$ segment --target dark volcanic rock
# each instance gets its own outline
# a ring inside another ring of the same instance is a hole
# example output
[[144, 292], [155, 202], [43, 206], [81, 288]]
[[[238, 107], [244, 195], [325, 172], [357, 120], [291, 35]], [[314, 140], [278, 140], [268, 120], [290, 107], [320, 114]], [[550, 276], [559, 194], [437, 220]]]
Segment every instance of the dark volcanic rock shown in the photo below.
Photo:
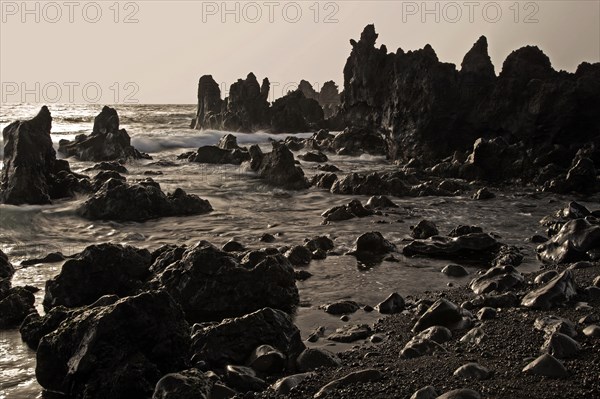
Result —
[[544, 286], [530, 292], [522, 299], [521, 304], [524, 306], [532, 308], [549, 309], [562, 303], [570, 299], [577, 294], [577, 287], [572, 270], [566, 270], [554, 278]]
[[342, 363], [338, 356], [326, 350], [318, 348], [306, 348], [300, 355], [297, 360], [298, 370], [303, 372], [312, 371], [321, 367], [339, 367]]
[[307, 152], [306, 154], [302, 155], [299, 156], [300, 159], [306, 162], [310, 162], [321, 163], [327, 162], [328, 160], [327, 156], [321, 152]]
[[84, 134], [79, 135], [72, 141], [62, 139], [59, 143], [59, 152], [69, 157], [74, 156], [83, 161], [89, 161], [98, 162], [132, 158], [130, 159], [150, 158], [147, 154], [143, 154], [136, 150], [131, 144], [131, 139], [125, 129], [119, 129], [119, 117], [115, 109], [105, 106], [100, 113], [95, 117], [93, 131], [89, 136]]
[[307, 247], [303, 246], [293, 246], [290, 250], [286, 252], [286, 256], [291, 264], [295, 266], [300, 266], [307, 265], [311, 262], [313, 255], [311, 251]]
[[199, 79], [198, 90], [198, 107], [196, 117], [193, 121], [191, 127], [197, 129], [219, 129], [222, 125], [222, 117], [221, 113], [223, 102], [221, 99], [221, 92], [218, 84], [211, 75], [204, 75]]
[[193, 328], [192, 341], [193, 362], [205, 362], [211, 367], [223, 367], [228, 364], [244, 364], [258, 345], [269, 345], [284, 354], [288, 360], [287, 370], [293, 370], [297, 358], [305, 348], [298, 329], [293, 323], [291, 317], [282, 311], [269, 308], [265, 308], [235, 319], [226, 319], [219, 323], [196, 324]]
[[378, 155], [385, 155], [387, 148], [384, 140], [380, 133], [367, 129], [354, 127], [350, 127], [339, 133], [333, 138], [331, 145], [331, 150], [341, 155], [350, 155], [355, 156], [363, 154]]
[[143, 281], [150, 275], [151, 253], [147, 250], [113, 244], [101, 244], [88, 247], [75, 258], [65, 262], [60, 273], [46, 283], [46, 290], [43, 304], [46, 310], [61, 305], [72, 308], [91, 304], [104, 295], [116, 295], [123, 297], [135, 294], [137, 290], [141, 288]]
[[[558, 72], [553, 69], [547, 56], [537, 47], [526, 46], [508, 55], [497, 78], [490, 59], [486, 37], [481, 37], [463, 59], [460, 72], [451, 64], [441, 62], [430, 45], [416, 51], [388, 53], [386, 46], [374, 47], [378, 36], [373, 25], [367, 25], [359, 41], [351, 40], [352, 50], [344, 69], [344, 88], [341, 109], [336, 119], [341, 126], [355, 126], [373, 130], [385, 129], [389, 157], [396, 160], [421, 159], [425, 165], [434, 165], [445, 158], [469, 150], [477, 139], [482, 139], [473, 152], [474, 157], [460, 168], [463, 176], [472, 179], [500, 180], [510, 178], [531, 180], [540, 169], [556, 161], [547, 155], [552, 148], [570, 148], [565, 155], [553, 157], [560, 163], [570, 160], [577, 150], [594, 141], [600, 125], [595, 110], [600, 108], [600, 64], [582, 63], [575, 73]], [[594, 187], [593, 165], [584, 160], [573, 172], [567, 185], [565, 174], [555, 186], [578, 190]], [[540, 160], [534, 169], [532, 160]]]
[[379, 311], [380, 313], [385, 314], [392, 314], [399, 313], [403, 311], [405, 307], [405, 303], [404, 298], [397, 293], [392, 293], [383, 301], [377, 305], [376, 305], [375, 309]]
[[439, 234], [439, 231], [437, 227], [433, 222], [426, 220], [422, 220], [415, 226], [411, 230], [411, 236], [416, 239], [426, 239]]
[[4, 152], [4, 166], [2, 170], [0, 185], [0, 202], [13, 205], [30, 204], [50, 204], [51, 200], [71, 196], [76, 192], [89, 192], [89, 184], [84, 176], [73, 174], [70, 170], [68, 162], [63, 160], [57, 160], [50, 135], [52, 120], [51, 115], [47, 107], [43, 106], [36, 117], [30, 120], [13, 122], [3, 130]]
[[337, 342], [350, 343], [368, 338], [372, 333], [371, 328], [367, 325], [346, 325], [339, 328], [333, 333], [328, 336], [327, 339], [333, 341]]
[[491, 291], [501, 292], [517, 288], [523, 284], [525, 280], [523, 276], [512, 266], [508, 265], [509, 266], [499, 266], [491, 268], [482, 275], [473, 279], [468, 286], [478, 295], [493, 292]]
[[397, 251], [395, 245], [391, 243], [383, 237], [381, 233], [377, 232], [371, 232], [363, 234], [357, 238], [354, 250], [349, 254], [356, 256], [358, 261], [367, 265], [371, 265], [376, 264], [382, 261], [384, 256], [391, 252]]
[[458, 323], [460, 323], [463, 317], [461, 310], [457, 305], [445, 299], [439, 299], [422, 315], [414, 326], [413, 331], [418, 332], [422, 331], [431, 326], [441, 326], [449, 328], [453, 328]]
[[524, 373], [548, 377], [553, 378], [564, 378], [568, 376], [568, 372], [562, 363], [552, 356], [553, 355], [545, 354], [536, 359], [532, 362], [527, 365], [523, 370]]
[[360, 218], [370, 216], [375, 213], [370, 209], [365, 208], [359, 200], [352, 200], [351, 202], [345, 205], [340, 206], [336, 206], [327, 210], [321, 216], [325, 217], [325, 222], [338, 221], [348, 220], [356, 217]]
[[196, 152], [189, 156], [188, 161], [193, 162], [207, 164], [228, 164], [239, 165], [242, 163], [250, 160], [250, 155], [249, 153], [238, 148], [230, 149], [224, 149], [217, 146], [204, 146], [199, 148]]
[[157, 383], [151, 399], [207, 399], [214, 384], [204, 373], [196, 369], [188, 369], [174, 373], [170, 373], [161, 378]]
[[424, 240], [415, 240], [404, 247], [403, 253], [408, 256], [413, 256], [417, 255], [448, 259], [465, 259], [474, 261], [479, 260], [485, 260], [489, 261], [495, 257], [501, 246], [498, 241], [488, 234], [484, 233], [474, 233], [452, 238], [437, 236]]
[[94, 397], [118, 398], [151, 397], [158, 380], [165, 374], [185, 369], [186, 361], [190, 346], [190, 330], [179, 307], [167, 293], [153, 291], [120, 300], [112, 305], [89, 309], [63, 321], [58, 328], [41, 339], [37, 352], [36, 376], [39, 383], [47, 390], [63, 393], [70, 398], [87, 398], [93, 392]]
[[128, 171], [127, 168], [120, 163], [115, 161], [111, 162], [101, 162], [97, 164], [92, 167], [85, 170], [86, 172], [89, 171], [99, 170], [109, 171], [113, 171], [119, 173], [125, 174], [129, 172]]
[[564, 263], [575, 262], [581, 260], [595, 260], [599, 257], [600, 247], [600, 225], [591, 223], [585, 219], [577, 219], [566, 222], [559, 232], [548, 241], [537, 248], [539, 258], [544, 262], [559, 263]]
[[19, 326], [24, 319], [31, 313], [37, 313], [34, 307], [35, 298], [32, 292], [25, 287], [13, 287], [4, 293], [0, 292], [0, 329], [13, 328]]
[[270, 110], [271, 119], [270, 126], [273, 131], [279, 133], [288, 133], [307, 132], [317, 130], [324, 126], [324, 113], [322, 108], [315, 99], [307, 98], [301, 90], [296, 90], [274, 101]]
[[351, 314], [359, 310], [360, 306], [356, 302], [348, 300], [344, 300], [329, 304], [323, 307], [323, 308], [327, 313], [335, 315]]
[[14, 267], [12, 265], [9, 261], [8, 257], [5, 253], [0, 250], [0, 280], [6, 278], [10, 279], [14, 273], [15, 271]]
[[298, 290], [295, 284], [294, 272], [289, 262], [282, 255], [267, 256], [253, 267], [249, 268], [241, 266], [235, 257], [219, 250], [206, 241], [202, 241], [185, 252], [180, 260], [168, 266], [158, 278], [162, 287], [171, 294], [182, 307], [189, 321], [219, 320], [225, 317], [240, 316], [268, 306], [288, 312], [292, 312], [299, 302]]
[[374, 382], [383, 379], [383, 373], [375, 369], [366, 369], [364, 370], [356, 371], [336, 380], [332, 381], [321, 388], [314, 396], [314, 398], [320, 398], [325, 396], [331, 392], [340, 389], [347, 387], [348, 385], [352, 385], [362, 383]]
[[249, 149], [252, 157], [251, 164], [252, 169], [258, 173], [259, 177], [265, 180], [269, 184], [291, 190], [300, 190], [308, 188], [309, 184], [301, 168], [295, 164], [294, 156], [286, 146], [277, 142], [272, 142], [273, 148], [272, 152], [263, 155], [259, 148], [253, 153], [253, 147]]
[[182, 189], [178, 188], [171, 194], [166, 194], [161, 191], [159, 184], [150, 179], [140, 183], [131, 185], [121, 180], [110, 178], [102, 187], [79, 208], [79, 214], [86, 219], [95, 220], [134, 221], [140, 222], [156, 218], [172, 216], [184, 216], [211, 213], [212, 208], [208, 201], [192, 194], [187, 194]]

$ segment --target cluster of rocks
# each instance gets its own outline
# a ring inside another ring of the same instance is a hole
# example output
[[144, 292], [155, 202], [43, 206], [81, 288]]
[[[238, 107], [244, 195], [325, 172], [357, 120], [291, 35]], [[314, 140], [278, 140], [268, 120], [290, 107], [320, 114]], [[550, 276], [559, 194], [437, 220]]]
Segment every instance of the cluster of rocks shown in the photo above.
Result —
[[320, 104], [323, 109], [324, 115], [326, 119], [332, 117], [338, 110], [339, 106], [341, 103], [341, 98], [338, 87], [334, 81], [328, 81], [323, 84], [323, 86], [319, 92], [316, 91], [310, 83], [305, 80], [301, 80], [298, 86], [298, 90], [302, 92], [306, 98], [316, 100]]
[[10, 262], [7, 255], [0, 251], [0, 329], [18, 327], [28, 314], [35, 312], [34, 305], [34, 295], [35, 289], [32, 287], [12, 287], [11, 279], [15, 271], [14, 267]]
[[59, 146], [58, 151], [68, 157], [75, 157], [82, 161], [91, 161], [95, 162], [108, 161], [112, 161], [122, 159], [151, 159], [150, 155], [139, 152], [132, 146], [130, 137], [125, 129], [119, 129], [120, 121], [117, 111], [113, 108], [105, 106], [100, 113], [95, 118], [92, 133], [89, 135], [82, 134], [75, 137], [73, 141], [63, 139], [59, 141]]
[[217, 82], [209, 75], [205, 75], [200, 78], [198, 88], [198, 108], [196, 117], [192, 120], [192, 128], [252, 132], [263, 129], [279, 132], [306, 132], [324, 127], [325, 122], [323, 109], [317, 100], [305, 97], [303, 91], [299, 89], [289, 93], [283, 97], [270, 104], [268, 100], [270, 83], [266, 77], [260, 86], [255, 75], [251, 73], [244, 79], [240, 79], [230, 87], [229, 96], [221, 100], [221, 91]]
[[488, 43], [482, 36], [464, 58], [459, 72], [453, 64], [440, 62], [434, 50], [428, 44], [422, 50], [389, 52], [385, 46], [374, 47], [378, 36], [373, 25], [367, 25], [358, 41], [351, 40], [352, 51], [344, 69], [344, 88], [340, 112], [329, 122], [338, 129], [350, 126], [385, 131], [389, 158], [403, 162], [416, 158], [441, 176], [496, 181], [515, 179], [536, 183], [553, 192], [579, 191], [585, 193], [598, 191], [597, 171], [600, 166], [600, 146], [596, 133], [600, 127], [600, 122], [595, 111], [600, 105], [600, 64], [582, 63], [575, 73], [554, 70], [548, 57], [537, 47], [527, 46], [512, 52], [506, 59], [498, 76], [488, 54]]
[[51, 114], [47, 107], [43, 106], [36, 117], [30, 120], [13, 122], [3, 130], [4, 150], [4, 163], [0, 183], [0, 202], [13, 205], [32, 204], [50, 204], [53, 200], [72, 196], [77, 193], [86, 193], [90, 191], [90, 186], [86, 177], [72, 172], [67, 161], [57, 159], [50, 135], [52, 120]]

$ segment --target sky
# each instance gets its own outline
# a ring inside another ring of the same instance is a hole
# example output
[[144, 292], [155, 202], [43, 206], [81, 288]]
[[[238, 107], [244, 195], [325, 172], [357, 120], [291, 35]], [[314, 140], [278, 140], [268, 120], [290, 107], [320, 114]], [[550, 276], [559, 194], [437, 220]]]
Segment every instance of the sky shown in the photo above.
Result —
[[365, 25], [373, 23], [379, 35], [378, 45], [385, 44], [389, 51], [418, 49], [430, 43], [441, 60], [459, 65], [464, 55], [482, 34], [488, 37], [490, 55], [498, 73], [504, 60], [511, 51], [528, 44], [539, 46], [550, 58], [555, 68], [573, 72], [582, 61], [600, 62], [600, 1], [393, 1], [203, 1], [199, 0], [179, 1], [148, 0], [144, 1], [12, 1], [0, 0], [0, 103], [121, 103], [196, 104], [198, 78], [210, 73], [221, 86], [224, 96], [231, 83], [253, 71], [259, 80], [267, 76], [272, 83], [271, 101], [294, 88], [301, 79], [308, 80], [318, 90], [325, 81], [332, 80], [343, 87], [343, 68], [351, 49], [350, 38], [358, 40]]

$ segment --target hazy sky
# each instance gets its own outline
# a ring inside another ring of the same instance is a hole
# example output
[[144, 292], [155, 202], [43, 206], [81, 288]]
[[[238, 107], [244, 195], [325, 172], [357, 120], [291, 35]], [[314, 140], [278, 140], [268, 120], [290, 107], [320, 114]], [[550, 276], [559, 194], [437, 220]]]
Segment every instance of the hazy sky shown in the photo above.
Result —
[[215, 2], [194, 0], [188, 1], [87, 1], [27, 2], [25, 11], [21, 1], [2, 1], [0, 36], [0, 102], [39, 102], [88, 102], [109, 103], [136, 100], [142, 103], [195, 103], [197, 82], [202, 74], [211, 74], [224, 88], [251, 71], [260, 79], [268, 76], [273, 85], [271, 96], [278, 97], [302, 78], [319, 87], [328, 79], [343, 85], [342, 69], [351, 49], [349, 38], [358, 39], [365, 24], [374, 23], [379, 34], [378, 45], [385, 44], [389, 51], [418, 49], [430, 43], [442, 61], [460, 64], [463, 56], [482, 33], [488, 37], [490, 52], [498, 74], [505, 58], [512, 50], [527, 44], [538, 45], [548, 54], [555, 68], [573, 71], [581, 61], [599, 62], [600, 56], [600, 1], [428, 1], [297, 1]]

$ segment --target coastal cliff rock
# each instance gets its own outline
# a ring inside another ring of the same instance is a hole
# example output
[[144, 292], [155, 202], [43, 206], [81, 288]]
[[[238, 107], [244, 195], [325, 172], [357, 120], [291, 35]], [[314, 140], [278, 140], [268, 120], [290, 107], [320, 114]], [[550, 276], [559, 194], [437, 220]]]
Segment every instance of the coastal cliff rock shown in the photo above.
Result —
[[71, 196], [76, 192], [86, 192], [91, 189], [85, 176], [75, 174], [71, 172], [68, 161], [57, 160], [50, 134], [52, 122], [51, 114], [47, 107], [43, 106], [36, 117], [30, 120], [13, 122], [3, 130], [4, 150], [4, 167], [2, 171], [0, 186], [0, 202], [13, 205], [30, 204], [50, 204], [55, 199]]
[[76, 136], [75, 140], [71, 141], [63, 139], [59, 143], [59, 147], [58, 151], [68, 157], [74, 156], [83, 161], [91, 161], [95, 162], [108, 161], [112, 161], [122, 159], [131, 159], [150, 158], [147, 154], [139, 153], [131, 144], [131, 140], [126, 130], [119, 128], [119, 117], [117, 111], [113, 108], [105, 106], [100, 113], [95, 118], [92, 133], [88, 135], [83, 134]]
[[273, 150], [269, 153], [263, 154], [259, 147], [255, 145], [250, 148], [251, 162], [251, 168], [258, 173], [259, 177], [263, 179], [269, 184], [291, 190], [299, 190], [309, 188], [309, 183], [300, 167], [295, 164], [294, 156], [290, 150], [283, 144], [278, 142], [272, 142]]
[[317, 130], [325, 125], [324, 113], [319, 101], [320, 93], [316, 93], [310, 84], [304, 80], [298, 90], [289, 93], [276, 101], [271, 105], [268, 100], [270, 83], [266, 77], [260, 85], [254, 73], [249, 73], [245, 79], [240, 79], [230, 87], [229, 96], [222, 100], [219, 86], [211, 75], [201, 76], [198, 87], [198, 108], [196, 116], [192, 121], [192, 128], [199, 129], [210, 129], [243, 132], [254, 132], [260, 130], [270, 130], [277, 133], [287, 132], [291, 133]]
[[[485, 37], [481, 37], [464, 57], [460, 71], [452, 64], [440, 62], [434, 50], [428, 45], [417, 51], [388, 53], [386, 46], [374, 47], [378, 36], [373, 25], [367, 25], [358, 42], [351, 39], [352, 51], [344, 69], [344, 87], [341, 110], [335, 118], [339, 127], [354, 126], [385, 130], [389, 157], [402, 163], [416, 157], [425, 165], [433, 165], [458, 153], [474, 152], [461, 171], [463, 177], [469, 179], [500, 180], [515, 178], [530, 181], [541, 175], [540, 185], [552, 178], [560, 178], [547, 191], [582, 191], [580, 182], [571, 178], [572, 184], [564, 183], [567, 178], [568, 164], [572, 160], [572, 168], [583, 156], [574, 159], [578, 150], [587, 146], [595, 155], [600, 125], [596, 110], [600, 107], [600, 64], [582, 63], [575, 73], [554, 70], [548, 57], [537, 47], [527, 46], [515, 51], [508, 56], [498, 77], [488, 54], [488, 45]], [[597, 189], [595, 174], [599, 167], [597, 159], [592, 164], [579, 167], [572, 176], [585, 175]], [[479, 166], [477, 152], [494, 143], [501, 153]], [[549, 174], [548, 166], [558, 171]], [[567, 165], [553, 165], [567, 161]]]

